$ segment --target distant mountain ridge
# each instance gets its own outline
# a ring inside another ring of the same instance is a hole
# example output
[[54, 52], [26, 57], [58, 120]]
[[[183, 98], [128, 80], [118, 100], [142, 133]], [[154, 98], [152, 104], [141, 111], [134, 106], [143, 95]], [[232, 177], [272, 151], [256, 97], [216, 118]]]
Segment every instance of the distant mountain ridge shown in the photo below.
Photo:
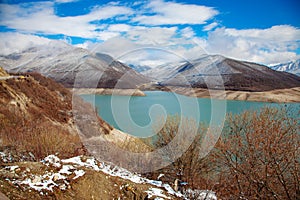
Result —
[[126, 65], [114, 59], [108, 55], [99, 53], [93, 53], [88, 50], [57, 42], [53, 42], [48, 45], [39, 46], [30, 48], [22, 52], [13, 54], [0, 56], [0, 65], [2, 66], [11, 73], [24, 72], [38, 72], [61, 83], [66, 87], [76, 87], [87, 88], [91, 87], [106, 88], [137, 88], [139, 85], [149, 81], [146, 77], [136, 72]]
[[292, 61], [285, 63], [277, 64], [273, 65], [269, 65], [269, 67], [277, 71], [282, 71], [287, 72], [298, 75], [299, 77], [300, 75], [300, 59], [297, 60], [293, 61]]
[[203, 55], [197, 59], [190, 61], [185, 61], [170, 63], [143, 72], [141, 73], [155, 79], [163, 86], [178, 86], [187, 87], [219, 89], [224, 87], [227, 90], [256, 91], [265, 91], [277, 89], [282, 89], [296, 87], [300, 87], [300, 78], [295, 75], [287, 73], [275, 71], [263, 65], [244, 61], [240, 61], [228, 58], [218, 55]]
[[[36, 46], [23, 51], [23, 52], [6, 55], [0, 55], [0, 66], [2, 66], [11, 73], [26, 72], [38, 72], [46, 76], [51, 78], [69, 88], [113, 88], [126, 89], [130, 88], [134, 89], [150, 83], [156, 81], [160, 87], [171, 86], [203, 88], [250, 91], [266, 91], [278, 89], [284, 89], [296, 87], [300, 87], [300, 77], [292, 74], [273, 70], [266, 66], [260, 64], [236, 60], [219, 55], [202, 55], [197, 59], [189, 61], [181, 61], [168, 63], [153, 68], [148, 66], [138, 65], [128, 65], [116, 60], [108, 55], [96, 52], [90, 52], [89, 50], [72, 46], [61, 42], [54, 41], [46, 45]], [[296, 65], [289, 65], [284, 69], [294, 69]]]

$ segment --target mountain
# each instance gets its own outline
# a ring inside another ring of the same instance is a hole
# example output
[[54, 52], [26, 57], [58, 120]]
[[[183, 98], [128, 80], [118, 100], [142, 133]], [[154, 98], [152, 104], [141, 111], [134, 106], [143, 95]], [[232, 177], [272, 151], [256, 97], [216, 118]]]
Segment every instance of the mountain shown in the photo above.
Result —
[[151, 68], [151, 67], [144, 65], [139, 65], [129, 64], [127, 65], [136, 71], [140, 73], [146, 71], [150, 70]]
[[300, 59], [298, 59], [298, 60], [285, 63], [272, 65], [270, 65], [268, 66], [274, 70], [279, 71], [281, 71], [288, 72], [300, 76]]
[[142, 73], [145, 75], [155, 79], [163, 86], [180, 86], [185, 87], [189, 86], [197, 88], [207, 88], [218, 89], [224, 86], [226, 90], [257, 91], [263, 91], [296, 87], [300, 87], [300, 78], [294, 75], [288, 73], [280, 72], [271, 69], [266, 66], [254, 63], [236, 60], [217, 55], [204, 55], [199, 58], [191, 61], [190, 62], [186, 61], [171, 63], [166, 64], [144, 72]]
[[85, 49], [75, 47], [61, 42], [54, 41], [46, 45], [36, 46], [28, 49], [22, 52], [8, 55], [0, 55], [0, 65], [10, 72], [14, 73], [23, 72], [37, 72], [51, 78], [69, 88], [75, 87], [80, 88], [135, 88], [139, 85], [149, 81], [146, 77], [136, 72], [126, 65], [114, 59], [108, 55], [91, 52]]

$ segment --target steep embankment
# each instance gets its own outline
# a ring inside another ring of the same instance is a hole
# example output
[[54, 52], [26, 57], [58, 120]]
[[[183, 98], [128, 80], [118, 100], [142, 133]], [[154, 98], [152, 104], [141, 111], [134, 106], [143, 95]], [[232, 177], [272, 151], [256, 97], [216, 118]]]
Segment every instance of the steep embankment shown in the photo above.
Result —
[[[72, 108], [72, 94], [66, 89], [59, 84], [38, 74], [22, 75], [7, 76], [3, 70], [1, 70], [2, 78], [0, 81], [0, 93], [1, 97], [0, 102], [0, 132], [3, 146], [9, 146], [19, 151], [31, 152], [34, 158], [41, 158], [50, 153], [59, 153], [64, 157], [78, 154], [84, 151], [74, 123]], [[103, 131], [108, 133], [112, 128], [99, 118], [103, 126]], [[92, 110], [88, 105], [81, 102], [83, 107], [87, 109]]]

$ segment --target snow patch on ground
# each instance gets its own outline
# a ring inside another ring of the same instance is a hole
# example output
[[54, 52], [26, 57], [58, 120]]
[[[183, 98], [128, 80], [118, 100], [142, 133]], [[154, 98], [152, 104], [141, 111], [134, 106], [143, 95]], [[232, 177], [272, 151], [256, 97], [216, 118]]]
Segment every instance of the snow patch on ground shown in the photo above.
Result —
[[20, 167], [18, 166], [6, 166], [5, 169], [7, 169], [11, 171], [13, 171], [18, 168]]
[[51, 165], [52, 166], [57, 168], [61, 167], [60, 159], [56, 156], [54, 155], [50, 155], [46, 157], [45, 157], [43, 161], [42, 162], [47, 166]]
[[[13, 182], [14, 184], [27, 185], [31, 188], [38, 191], [48, 190], [49, 191], [53, 191], [53, 187], [58, 186], [58, 184], [54, 182], [58, 180], [62, 180], [66, 179], [66, 177], [58, 173], [46, 173], [48, 174], [34, 176], [33, 178], [28, 178], [23, 181], [15, 181]], [[65, 183], [67, 183], [66, 181]]]
[[[91, 168], [96, 171], [100, 171], [100, 169], [97, 163], [97, 160], [96, 159], [92, 157], [93, 158], [83, 158], [83, 156], [79, 156], [71, 158], [67, 159], [64, 159], [60, 161], [63, 163], [68, 163], [72, 164], [71, 163], [76, 165], [84, 167]], [[84, 160], [86, 161], [83, 161]]]
[[217, 200], [217, 196], [216, 196], [215, 192], [208, 190], [194, 190], [188, 189], [183, 192], [183, 193], [186, 198], [186, 199], [190, 199], [205, 200]]
[[160, 197], [168, 199], [170, 199], [170, 197], [167, 197], [167, 196], [163, 194], [163, 190], [156, 188], [149, 188], [149, 190], [145, 191], [148, 195], [149, 198], [156, 196], [156, 197]]
[[76, 170], [78, 171], [74, 171], [74, 172], [76, 176], [72, 179], [76, 179], [84, 175], [85, 173], [85, 171], [81, 170]]
[[[139, 184], [149, 184], [153, 186], [149, 188], [146, 192], [150, 198], [153, 197], [158, 200], [159, 199], [172, 199], [167, 194], [179, 197], [183, 199], [190, 199], [188, 198], [203, 200], [201, 199], [212, 200], [216, 200], [217, 198], [214, 192], [210, 191], [202, 190], [185, 190], [183, 194], [179, 192], [175, 192], [172, 187], [168, 184], [164, 184], [160, 181], [147, 179], [138, 174], [133, 173], [123, 168], [116, 166], [103, 162], [98, 162], [95, 158], [91, 157], [79, 156], [67, 159], [60, 160], [57, 156], [53, 155], [49, 155], [41, 162], [46, 166], [55, 168], [51, 172], [45, 171], [43, 175], [38, 175], [30, 174], [30, 171], [24, 173], [23, 179], [13, 180], [11, 182], [18, 185], [26, 185], [33, 189], [41, 192], [42, 195], [46, 191], [53, 191], [53, 188], [58, 188], [61, 190], [65, 190], [70, 186], [70, 182], [75, 179], [79, 178], [85, 175], [87, 169], [88, 170], [101, 171], [106, 174], [112, 176], [116, 176], [130, 181]], [[9, 171], [13, 171], [19, 168], [19, 166], [8, 166], [4, 168]]]

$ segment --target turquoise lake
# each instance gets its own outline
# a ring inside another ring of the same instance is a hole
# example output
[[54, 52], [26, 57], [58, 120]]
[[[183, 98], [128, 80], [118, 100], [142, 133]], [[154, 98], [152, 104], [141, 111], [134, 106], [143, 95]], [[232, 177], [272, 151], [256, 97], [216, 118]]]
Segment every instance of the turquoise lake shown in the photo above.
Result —
[[84, 100], [90, 103], [97, 108], [99, 115], [106, 121], [118, 129], [136, 136], [144, 137], [153, 135], [153, 126], [158, 123], [163, 125], [166, 115], [177, 115], [200, 122], [217, 126], [221, 125], [227, 113], [240, 113], [246, 110], [258, 110], [263, 107], [288, 107], [291, 112], [291, 114], [297, 116], [299, 113], [300, 107], [300, 103], [287, 103], [283, 104], [275, 103], [242, 101], [226, 100], [220, 100], [205, 98], [199, 98], [189, 97], [168, 92], [156, 91], [146, 91], [144, 97], [136, 96], [97, 95], [80, 95]]

